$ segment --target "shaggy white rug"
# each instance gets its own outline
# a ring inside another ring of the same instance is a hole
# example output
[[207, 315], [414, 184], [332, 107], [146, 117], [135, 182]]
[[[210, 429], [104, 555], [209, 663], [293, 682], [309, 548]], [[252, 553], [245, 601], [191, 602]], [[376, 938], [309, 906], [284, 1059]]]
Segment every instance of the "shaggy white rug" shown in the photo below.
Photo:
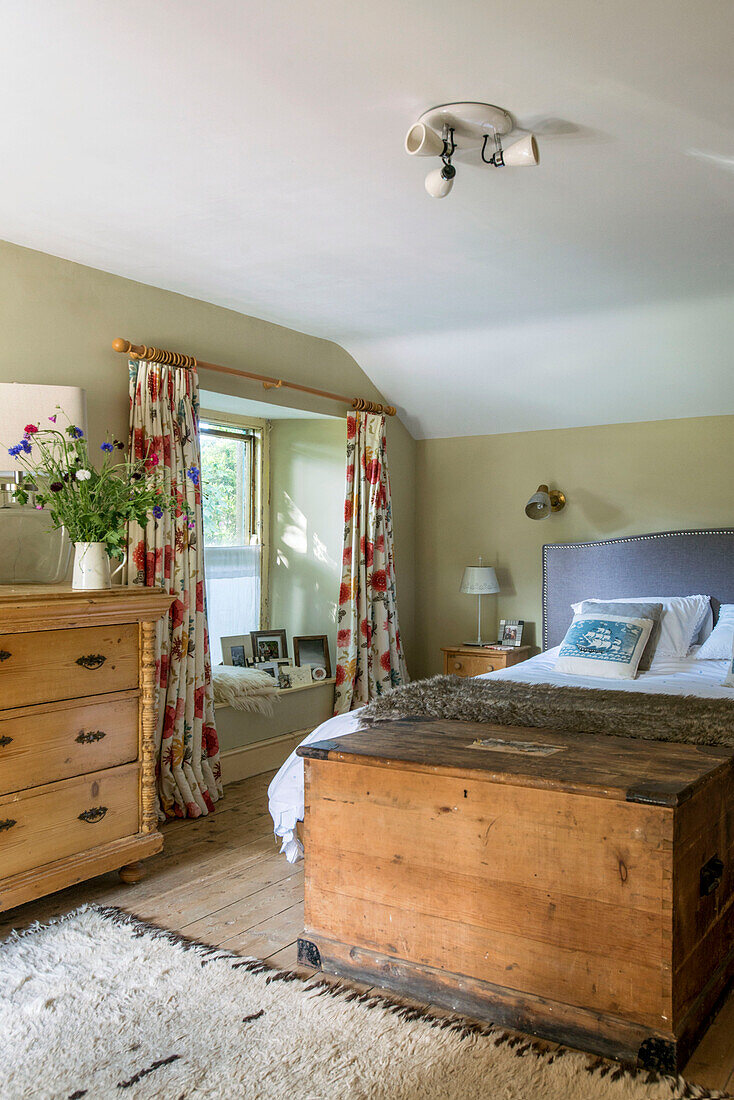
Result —
[[112, 909], [85, 907], [61, 920], [12, 937], [0, 946], [0, 1096], [5, 1100], [53, 1098], [136, 1098], [256, 1100], [378, 1100], [671, 1100], [684, 1097], [719, 1097], [723, 1095], [643, 1072], [634, 1073], [576, 1052], [551, 1050], [543, 1044], [499, 1029], [472, 1026], [458, 1019], [434, 1018], [343, 987], [334, 993], [328, 986], [269, 969], [262, 963], [187, 942]]

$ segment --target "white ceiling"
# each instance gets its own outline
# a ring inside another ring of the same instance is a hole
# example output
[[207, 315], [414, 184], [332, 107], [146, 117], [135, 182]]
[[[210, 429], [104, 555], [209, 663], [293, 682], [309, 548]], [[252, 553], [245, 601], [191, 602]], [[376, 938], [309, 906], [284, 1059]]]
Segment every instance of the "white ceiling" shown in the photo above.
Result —
[[[728, 366], [727, 295], [733, 291], [734, 87], [732, 56], [734, 5], [717, 0], [563, 0], [482, 0], [363, 0], [269, 0], [145, 0], [37, 0], [0, 7], [0, 89], [3, 105], [0, 237], [333, 339], [350, 349], [418, 435], [445, 435], [734, 410]], [[462, 97], [497, 102], [538, 133], [541, 167], [500, 171], [465, 161], [447, 200], [430, 200], [422, 187], [429, 161], [403, 153], [404, 131], [426, 106]], [[651, 327], [683, 312], [704, 335], [705, 345]], [[615, 376], [613, 415], [600, 379], [610, 368]], [[574, 346], [573, 370], [559, 372], [566, 336]], [[612, 359], [608, 337], [620, 355], [636, 352], [633, 365]], [[669, 354], [649, 355], [656, 334]], [[603, 334], [604, 354], [597, 359], [596, 332]]]

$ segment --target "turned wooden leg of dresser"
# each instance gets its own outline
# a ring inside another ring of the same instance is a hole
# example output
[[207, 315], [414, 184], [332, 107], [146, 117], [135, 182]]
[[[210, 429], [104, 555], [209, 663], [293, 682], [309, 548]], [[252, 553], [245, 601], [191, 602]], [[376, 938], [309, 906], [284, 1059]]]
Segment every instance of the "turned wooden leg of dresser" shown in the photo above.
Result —
[[134, 861], [120, 868], [118, 873], [121, 880], [127, 884], [134, 884], [142, 880], [147, 874], [142, 861]]

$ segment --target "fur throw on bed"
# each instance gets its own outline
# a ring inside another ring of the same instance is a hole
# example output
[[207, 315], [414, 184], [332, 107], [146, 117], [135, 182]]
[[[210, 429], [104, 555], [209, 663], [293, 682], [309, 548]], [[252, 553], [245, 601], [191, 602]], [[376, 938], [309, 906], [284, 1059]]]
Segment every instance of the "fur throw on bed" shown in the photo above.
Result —
[[371, 723], [406, 718], [431, 718], [549, 729], [566, 732], [602, 734], [713, 746], [734, 747], [734, 700], [608, 690], [496, 680], [439, 676], [400, 687], [369, 704], [360, 715]]
[[258, 712], [270, 716], [273, 712], [273, 697], [278, 694], [278, 688], [274, 678], [262, 670], [242, 668], [230, 666], [217, 666], [212, 669], [213, 693], [215, 706], [227, 706], [242, 711]]

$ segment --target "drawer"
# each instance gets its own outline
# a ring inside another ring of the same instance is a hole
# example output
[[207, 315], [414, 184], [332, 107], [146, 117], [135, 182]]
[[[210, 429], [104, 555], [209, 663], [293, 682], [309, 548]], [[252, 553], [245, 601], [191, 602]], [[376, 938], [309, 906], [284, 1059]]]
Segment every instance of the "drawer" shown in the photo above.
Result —
[[0, 708], [4, 709], [135, 688], [138, 683], [138, 624], [123, 624], [108, 626], [53, 630], [13, 634], [0, 634]]
[[490, 672], [505, 667], [504, 658], [490, 658], [482, 656], [447, 655], [447, 673], [463, 677], [470, 677]]
[[27, 791], [0, 799], [0, 879], [94, 848], [105, 843], [137, 833], [139, 826], [139, 765], [135, 763]]
[[138, 692], [132, 692], [122, 697], [72, 701], [43, 707], [24, 708], [11, 714], [0, 712], [0, 796], [55, 781], [100, 770], [136, 760], [138, 755]]

